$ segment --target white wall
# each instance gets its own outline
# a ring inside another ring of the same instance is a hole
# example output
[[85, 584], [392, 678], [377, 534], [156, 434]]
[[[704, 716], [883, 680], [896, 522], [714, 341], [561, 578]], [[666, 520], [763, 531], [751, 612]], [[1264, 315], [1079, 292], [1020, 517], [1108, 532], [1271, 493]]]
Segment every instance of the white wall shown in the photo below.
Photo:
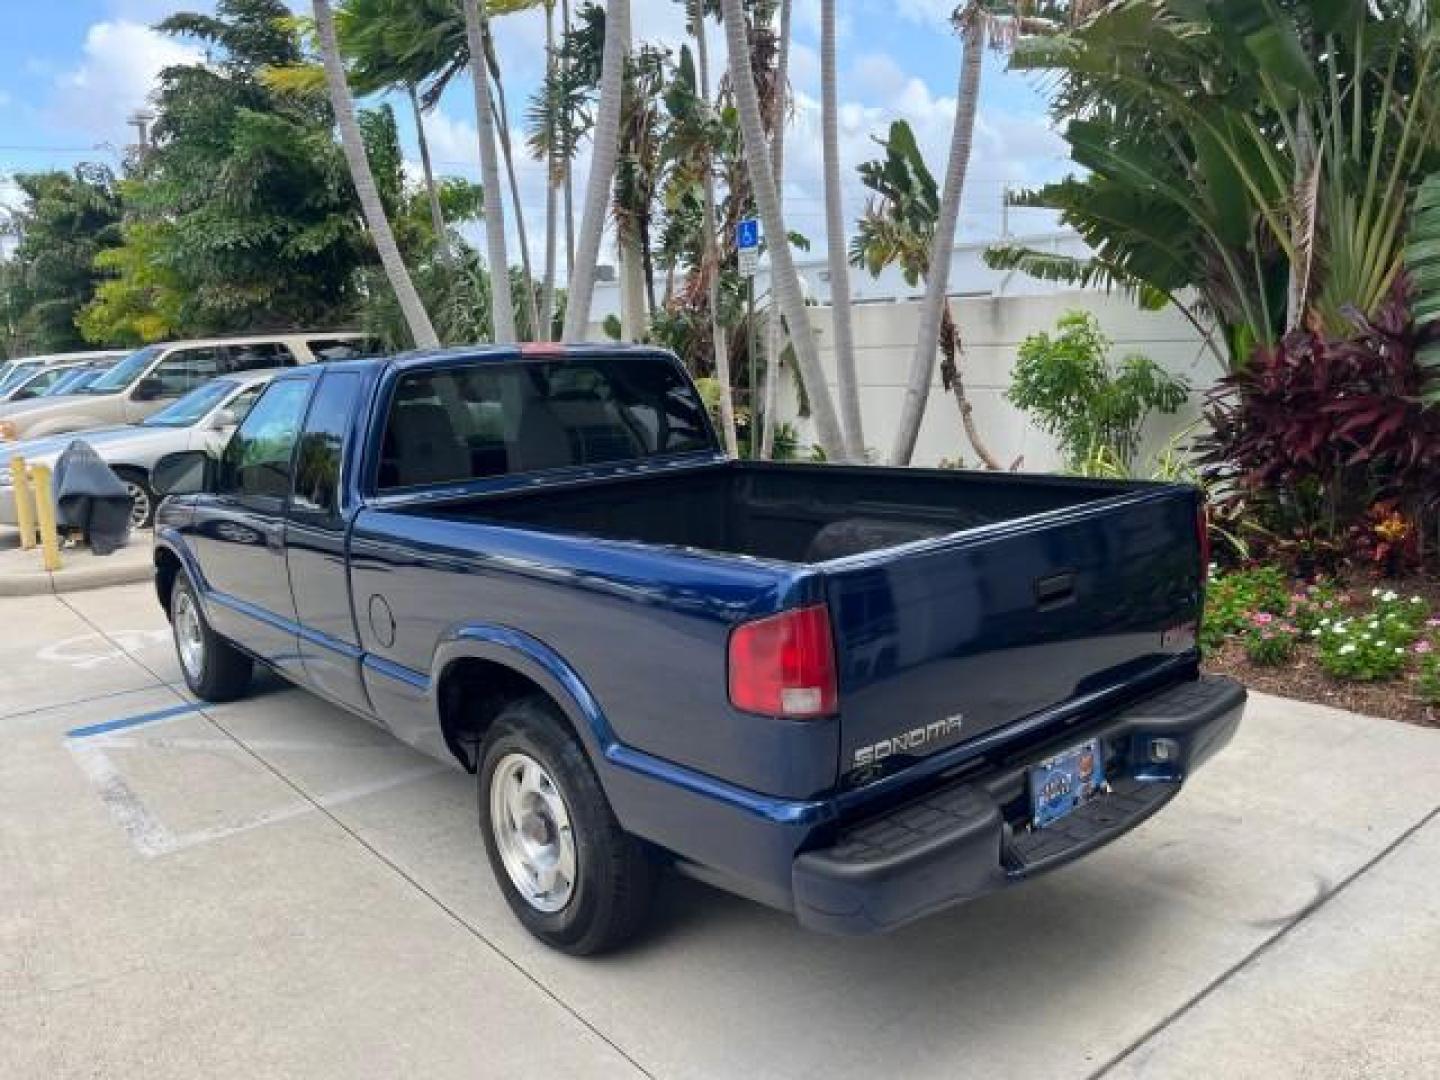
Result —
[[[1146, 430], [1146, 455], [1196, 419], [1203, 394], [1221, 373], [1218, 362], [1193, 328], [1178, 311], [1146, 312], [1120, 296], [1079, 290], [1037, 295], [952, 298], [952, 309], [964, 343], [962, 370], [980, 436], [1006, 466], [1023, 456], [1023, 470], [1044, 472], [1060, 465], [1053, 441], [1004, 399], [1018, 346], [1025, 337], [1042, 330], [1053, 331], [1059, 316], [1076, 307], [1095, 312], [1103, 332], [1114, 341], [1114, 356], [1140, 352], [1190, 382], [1192, 390], [1189, 403], [1178, 416], [1153, 418]], [[866, 443], [881, 462], [888, 457], [900, 413], [908, 371], [918, 332], [918, 301], [861, 303], [852, 308]], [[970, 466], [978, 466], [978, 458], [966, 441], [954, 397], [941, 387], [938, 363], [914, 459], [915, 464], [932, 465], [945, 458], [961, 458]], [[831, 308], [813, 307], [809, 312], [834, 395]], [[793, 378], [781, 381], [781, 418], [795, 422], [806, 445], [814, 440], [810, 422], [798, 420]]]

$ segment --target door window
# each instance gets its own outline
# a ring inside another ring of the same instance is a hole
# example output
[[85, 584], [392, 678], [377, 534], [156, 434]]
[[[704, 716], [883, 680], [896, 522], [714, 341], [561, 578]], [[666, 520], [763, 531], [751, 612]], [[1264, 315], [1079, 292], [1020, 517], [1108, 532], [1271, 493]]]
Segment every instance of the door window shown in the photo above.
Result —
[[222, 458], [219, 485], [220, 492], [245, 498], [283, 500], [290, 490], [293, 455], [310, 387], [309, 381], [291, 379], [272, 383], [261, 396], [227, 444]]
[[146, 381], [157, 383], [155, 396], [161, 398], [178, 397], [219, 374], [221, 363], [221, 349], [206, 347], [174, 350], [159, 363]]
[[329, 518], [338, 517], [342, 451], [345, 434], [353, 417], [361, 386], [360, 375], [344, 373], [331, 373], [325, 377], [316, 394], [306, 421], [297, 456], [294, 498], [293, 505], [297, 511]]
[[279, 342], [262, 342], [233, 345], [229, 347], [223, 370], [230, 372], [237, 372], [276, 367], [292, 367], [296, 365], [295, 356], [288, 347]]

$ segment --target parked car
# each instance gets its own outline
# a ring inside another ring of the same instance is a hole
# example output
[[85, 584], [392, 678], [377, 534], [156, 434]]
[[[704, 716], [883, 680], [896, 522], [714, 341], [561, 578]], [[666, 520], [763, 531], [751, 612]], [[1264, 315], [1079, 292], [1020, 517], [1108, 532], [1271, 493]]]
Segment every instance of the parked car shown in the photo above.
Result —
[[152, 345], [132, 352], [80, 393], [52, 399], [39, 399], [11, 405], [0, 419], [0, 443], [37, 436], [69, 433], [138, 422], [217, 375], [240, 371], [308, 364], [319, 359], [370, 351], [370, 337], [353, 331], [324, 333], [277, 333], [252, 336], [183, 341]]
[[74, 376], [91, 369], [93, 363], [86, 361], [67, 361], [50, 365], [19, 368], [0, 388], [0, 406], [11, 403], [33, 400], [47, 395], [51, 389], [68, 381]]
[[30, 464], [54, 464], [64, 450], [77, 439], [89, 444], [124, 483], [133, 500], [132, 525], [138, 529], [150, 525], [157, 504], [149, 480], [155, 462], [169, 453], [193, 449], [217, 453], [269, 381], [280, 369], [267, 369], [221, 377], [206, 383], [136, 425], [24, 440], [9, 447], [7, 459], [0, 462], [0, 524], [18, 525], [9, 457], [19, 455]]
[[155, 572], [187, 684], [202, 699], [219, 702], [245, 693], [254, 661], [476, 775], [482, 837], [496, 881], [517, 918], [546, 944], [578, 954], [613, 946], [641, 926], [656, 868], [665, 865], [793, 913], [804, 926], [842, 933], [876, 932], [1045, 872], [1113, 840], [1168, 804], [1191, 773], [1230, 740], [1246, 696], [1235, 681], [1200, 675], [1197, 639], [1208, 557], [1203, 504], [1194, 487], [1149, 482], [726, 460], [693, 383], [673, 355], [638, 347], [541, 345], [453, 351], [284, 372], [268, 386], [215, 463], [194, 452], [159, 461]]
[[46, 355], [20, 358], [0, 364], [0, 403], [11, 400], [10, 393], [15, 387], [24, 383], [50, 368], [67, 367], [72, 365], [118, 359], [126, 354], [124, 350], [102, 350], [98, 351]]

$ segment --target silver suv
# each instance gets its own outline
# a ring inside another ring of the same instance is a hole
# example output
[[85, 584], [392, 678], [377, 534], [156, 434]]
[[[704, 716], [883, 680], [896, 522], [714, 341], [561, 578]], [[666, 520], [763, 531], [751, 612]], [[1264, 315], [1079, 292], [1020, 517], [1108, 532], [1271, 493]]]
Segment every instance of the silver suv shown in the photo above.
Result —
[[371, 338], [359, 332], [284, 333], [151, 344], [132, 353], [78, 393], [50, 398], [39, 398], [7, 406], [0, 421], [0, 443], [139, 422], [201, 384], [221, 374], [370, 355], [377, 351]]

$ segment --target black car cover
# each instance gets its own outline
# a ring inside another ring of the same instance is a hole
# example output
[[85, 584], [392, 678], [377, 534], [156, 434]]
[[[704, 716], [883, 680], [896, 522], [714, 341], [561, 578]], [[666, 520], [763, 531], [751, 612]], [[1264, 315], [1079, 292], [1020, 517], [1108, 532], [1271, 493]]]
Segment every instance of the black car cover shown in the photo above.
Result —
[[123, 483], [110, 469], [91, 446], [78, 438], [69, 444], [60, 456], [54, 469], [54, 492], [58, 525], [79, 530], [92, 551], [98, 555], [108, 555], [128, 542], [131, 523], [132, 500]]

